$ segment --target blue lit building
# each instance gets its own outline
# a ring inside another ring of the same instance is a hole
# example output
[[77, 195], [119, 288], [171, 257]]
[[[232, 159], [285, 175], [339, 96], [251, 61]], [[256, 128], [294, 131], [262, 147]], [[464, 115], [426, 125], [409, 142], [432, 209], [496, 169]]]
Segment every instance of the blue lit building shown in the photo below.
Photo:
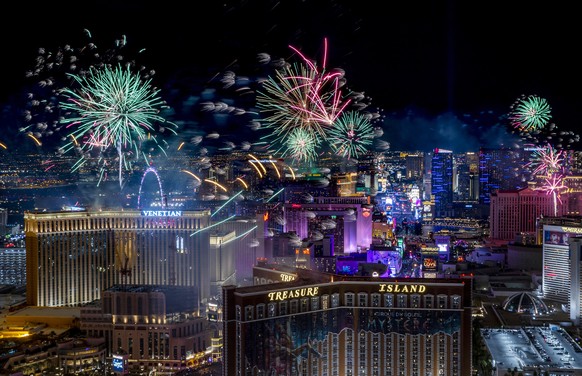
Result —
[[432, 194], [434, 198], [434, 213], [433, 217], [453, 217], [453, 154], [451, 150], [439, 149], [438, 148], [434, 150], [432, 159], [431, 176], [431, 184]]
[[528, 163], [531, 151], [527, 149], [499, 149], [481, 148], [479, 152], [479, 204], [490, 204], [490, 195], [499, 190], [514, 190], [527, 187], [526, 169], [518, 168]]

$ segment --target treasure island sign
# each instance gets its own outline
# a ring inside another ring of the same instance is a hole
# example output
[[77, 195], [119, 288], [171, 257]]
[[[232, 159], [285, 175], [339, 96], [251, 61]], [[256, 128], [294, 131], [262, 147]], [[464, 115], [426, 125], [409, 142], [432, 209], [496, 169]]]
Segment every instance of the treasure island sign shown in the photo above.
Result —
[[[305, 297], [313, 297], [319, 295], [319, 286], [315, 286], [311, 287], [297, 288], [267, 293], [269, 301], [279, 301], [289, 299]], [[426, 285], [422, 284], [407, 284], [390, 283], [386, 284], [378, 284], [378, 292], [391, 293], [424, 293], [426, 290]]]

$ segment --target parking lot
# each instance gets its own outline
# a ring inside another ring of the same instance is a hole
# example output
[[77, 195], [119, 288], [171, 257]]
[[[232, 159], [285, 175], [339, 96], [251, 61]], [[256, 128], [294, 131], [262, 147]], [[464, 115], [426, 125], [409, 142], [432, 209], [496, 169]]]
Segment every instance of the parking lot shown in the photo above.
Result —
[[512, 370], [516, 368], [524, 372], [524, 375], [533, 375], [534, 370], [561, 370], [566, 371], [553, 374], [563, 374], [582, 375], [582, 349], [569, 335], [566, 331], [557, 326], [539, 327], [524, 327], [516, 329], [494, 329], [490, 328], [481, 330], [485, 342], [492, 356], [498, 375], [503, 375], [508, 369]]

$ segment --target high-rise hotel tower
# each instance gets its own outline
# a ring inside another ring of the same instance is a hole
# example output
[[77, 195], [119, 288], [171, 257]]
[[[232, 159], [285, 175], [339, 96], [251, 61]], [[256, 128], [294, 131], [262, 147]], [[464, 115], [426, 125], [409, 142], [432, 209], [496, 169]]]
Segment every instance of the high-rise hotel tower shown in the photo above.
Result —
[[193, 211], [151, 210], [115, 210], [89, 211], [25, 212], [27, 299], [27, 304], [39, 306], [71, 306], [87, 303], [100, 298], [102, 291], [114, 285], [126, 284], [143, 285], [168, 285], [197, 287], [200, 299], [209, 294], [210, 286], [208, 253], [209, 249], [209, 233], [201, 230], [209, 226], [210, 214], [209, 210]]
[[227, 286], [223, 287], [224, 343], [223, 376], [240, 375], [368, 375], [385, 376], [408, 375], [433, 375], [464, 376], [472, 374], [471, 305], [472, 278], [444, 279], [400, 279], [369, 277], [354, 277], [320, 273], [299, 268], [292, 272], [269, 265], [254, 269], [255, 283], [263, 284], [244, 287]]

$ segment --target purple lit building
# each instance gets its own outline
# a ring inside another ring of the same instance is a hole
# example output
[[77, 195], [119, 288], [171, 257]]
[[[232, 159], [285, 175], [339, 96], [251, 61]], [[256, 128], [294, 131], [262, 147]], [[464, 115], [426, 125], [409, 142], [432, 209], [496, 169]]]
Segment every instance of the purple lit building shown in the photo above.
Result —
[[372, 241], [372, 215], [368, 197], [361, 196], [353, 197], [320, 197], [314, 198], [313, 203], [294, 204], [288, 203], [284, 205], [285, 232], [293, 231], [301, 238], [311, 238], [315, 232], [325, 235], [334, 235], [334, 255], [355, 252], [368, 249]]

